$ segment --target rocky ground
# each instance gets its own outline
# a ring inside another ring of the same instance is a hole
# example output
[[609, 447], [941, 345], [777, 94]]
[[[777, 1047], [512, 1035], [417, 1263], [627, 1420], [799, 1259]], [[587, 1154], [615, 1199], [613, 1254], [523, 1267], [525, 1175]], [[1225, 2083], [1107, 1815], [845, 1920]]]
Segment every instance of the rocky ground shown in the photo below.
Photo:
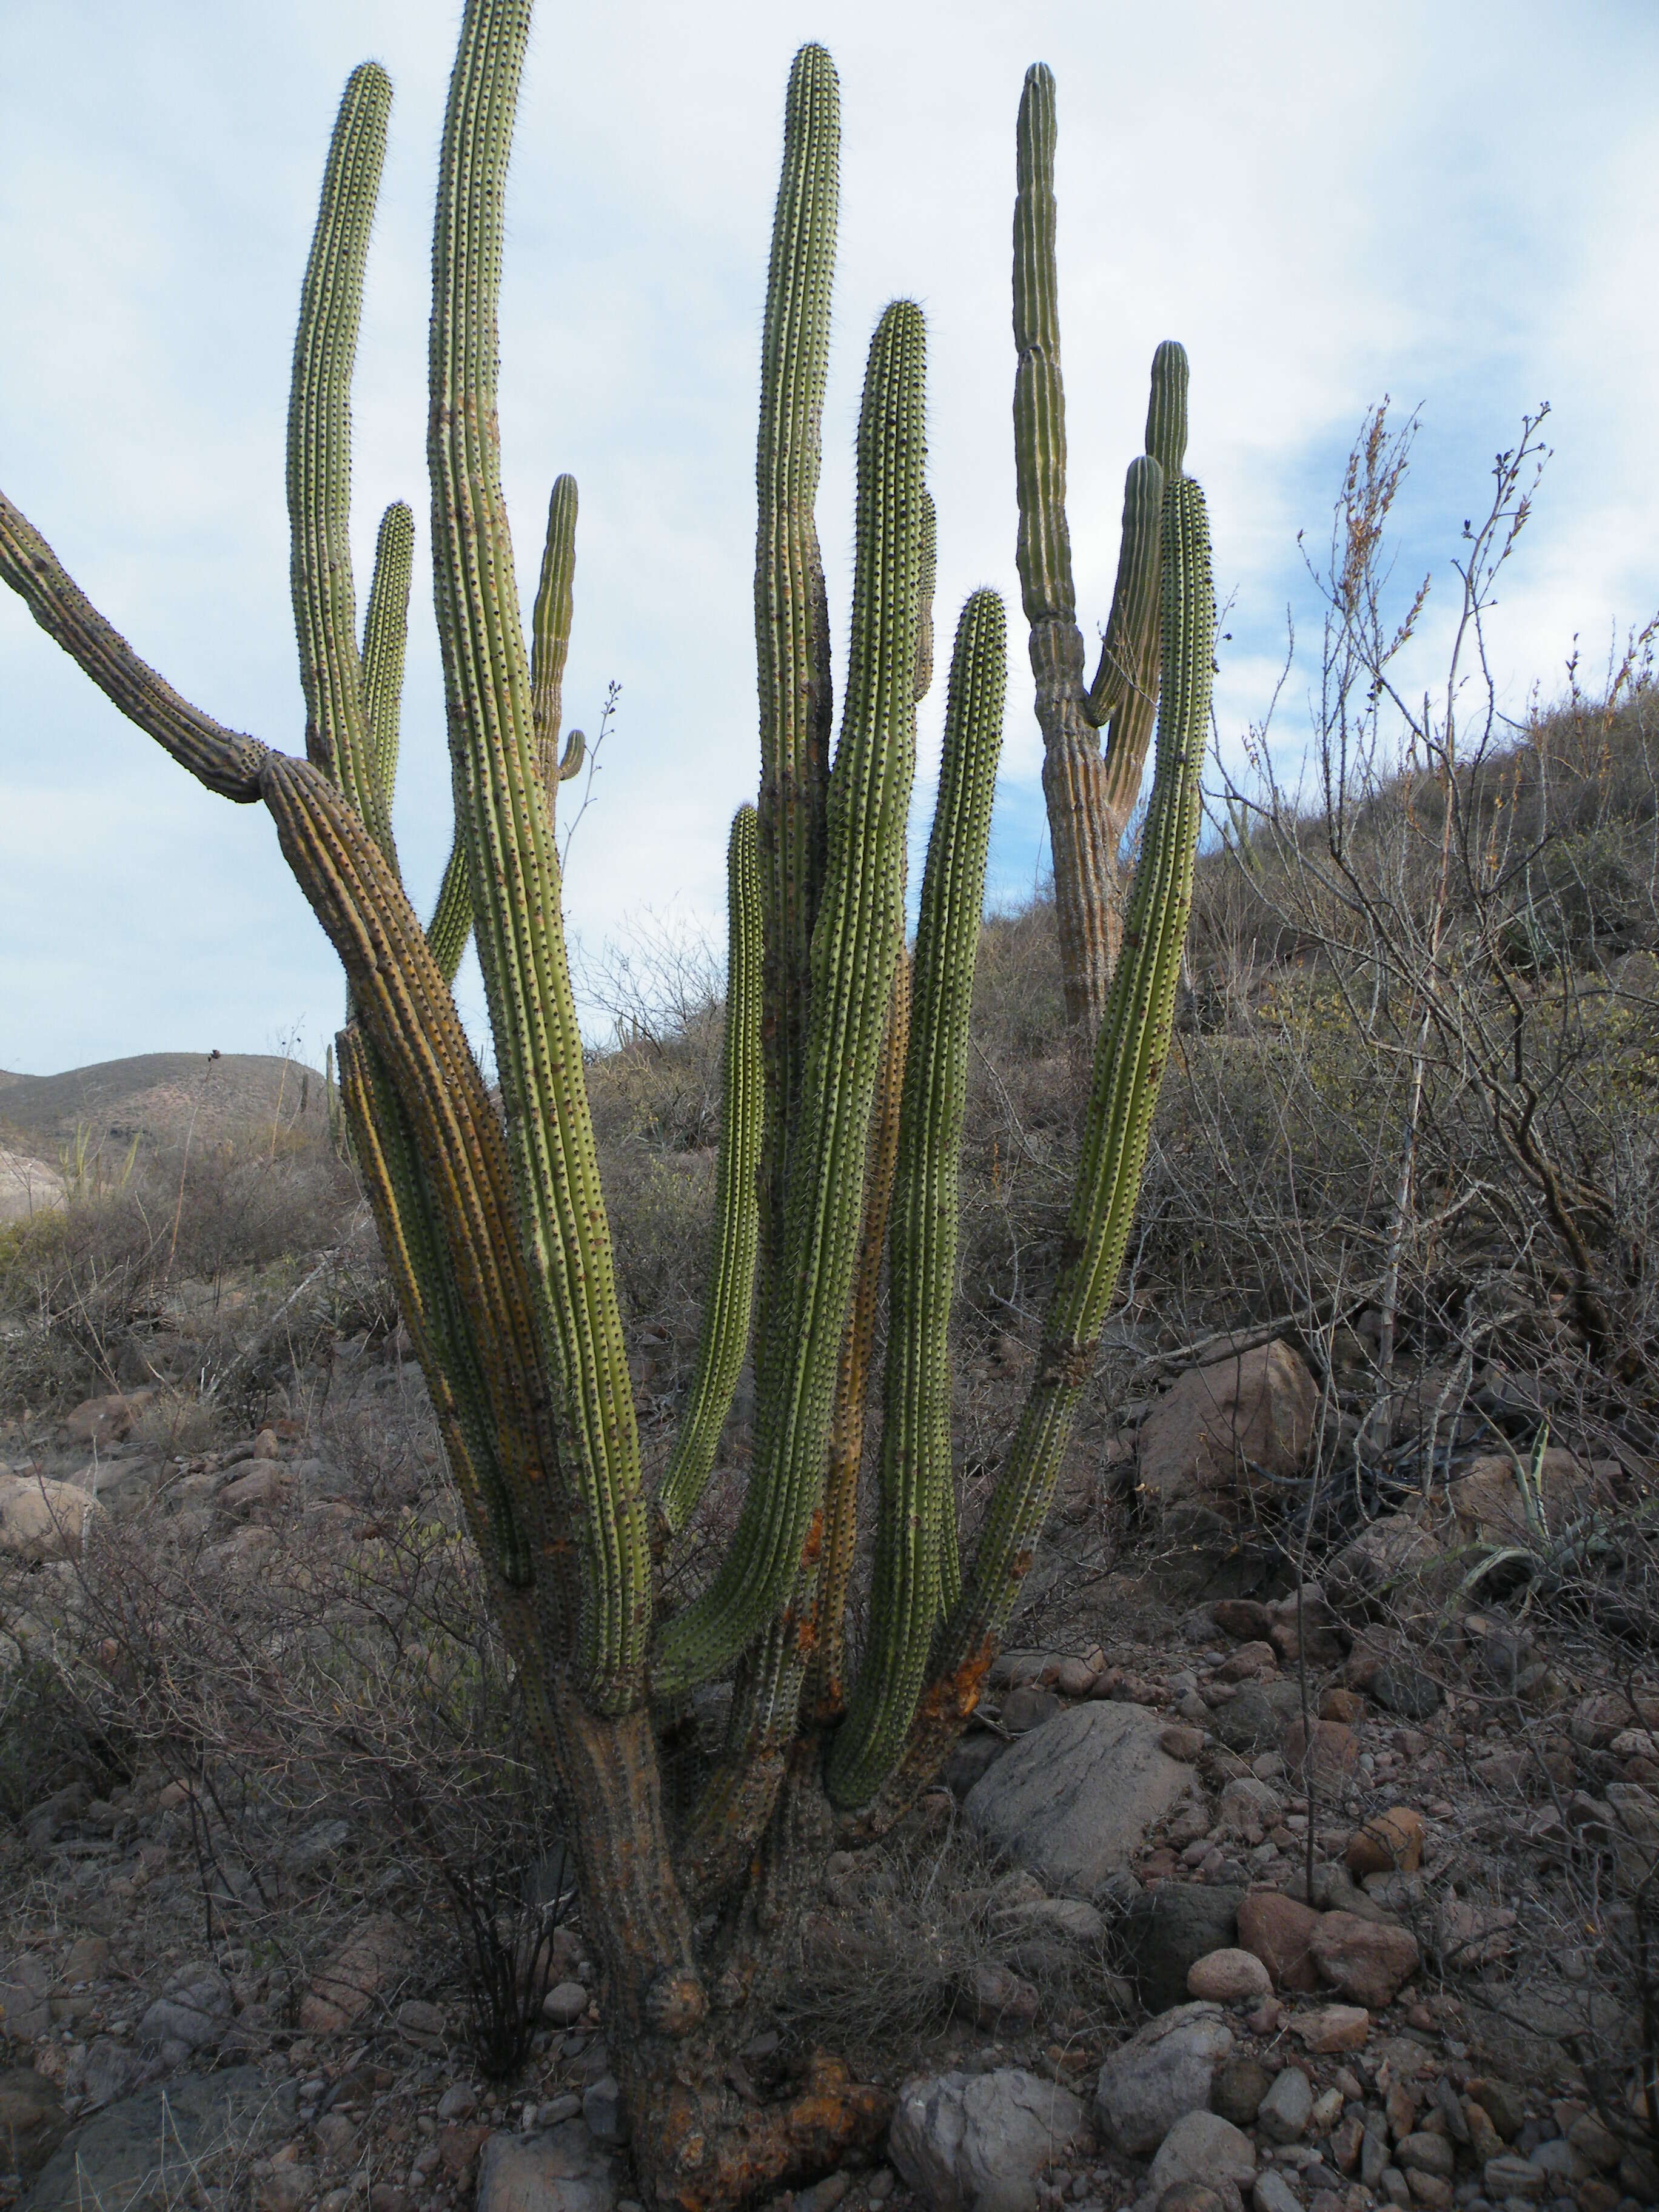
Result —
[[[887, 2158], [797, 2192], [793, 2212], [914, 2203], [948, 2212], [1035, 2212], [1067, 2202], [1111, 2212], [1364, 2212], [1377, 2204], [1613, 2212], [1659, 2201], [1639, 2093], [1656, 2006], [1642, 1965], [1659, 1822], [1659, 1684], [1625, 1577], [1622, 1630], [1565, 1584], [1469, 1571], [1549, 1523], [1559, 1533], [1644, 1495], [1646, 1471], [1549, 1445], [1463, 1453], [1431, 1504], [1387, 1513], [1324, 1558], [1249, 1534], [1249, 1484], [1304, 1452], [1318, 1395], [1291, 1348], [1276, 1345], [1182, 1376], [1055, 1513], [1048, 1565], [942, 1783], [884, 1851], [830, 1861], [797, 2002], [737, 2063], [757, 2096], [830, 2047], [895, 2094]], [[167, 1397], [107, 1399], [0, 1434], [0, 1549], [7, 1563], [5, 1917], [0, 1943], [5, 2189], [35, 2211], [180, 2201], [283, 2212], [627, 2209], [629, 2185], [594, 1968], [568, 1917], [525, 1971], [541, 2009], [518, 2063], [488, 2077], [452, 1916], [371, 1800], [256, 1785], [259, 1747], [238, 1742], [232, 1705], [175, 1757], [143, 1716], [191, 1680], [189, 1650], [164, 1650], [143, 1679], [115, 1663], [123, 1630], [97, 1561], [200, 1602], [204, 1637], [222, 1619], [269, 1627], [274, 1591], [321, 1588], [322, 1560], [349, 1561], [358, 1595], [319, 1601], [319, 1623], [357, 1625], [365, 1583], [454, 1528], [416, 1376], [384, 1335], [337, 1346], [328, 1388], [240, 1437], [181, 1426]], [[1163, 1517], [1127, 1549], [1109, 1497], [1127, 1474]], [[102, 1652], [111, 1707], [75, 1706], [67, 1685]], [[398, 1668], [437, 1662], [426, 1633], [395, 1645]], [[398, 1446], [365, 1455], [365, 1427]]]

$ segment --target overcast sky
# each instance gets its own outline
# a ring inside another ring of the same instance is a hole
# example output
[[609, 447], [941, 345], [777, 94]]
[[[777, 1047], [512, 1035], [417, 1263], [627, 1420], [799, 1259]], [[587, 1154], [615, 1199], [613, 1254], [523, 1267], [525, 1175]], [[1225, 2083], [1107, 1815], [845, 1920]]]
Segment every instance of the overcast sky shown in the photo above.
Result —
[[[844, 137], [836, 328], [819, 514], [842, 675], [854, 420], [868, 331], [889, 296], [915, 295], [929, 316], [930, 476], [939, 507], [941, 656], [965, 592], [988, 580], [1011, 607], [1010, 707], [993, 858], [994, 896], [1027, 892], [1045, 860], [1036, 738], [1013, 567], [1009, 250], [1015, 112], [1024, 66], [1046, 59], [1059, 80], [1061, 308], [1080, 619], [1091, 638], [1109, 600], [1124, 465], [1139, 445], [1152, 348], [1176, 335], [1193, 360], [1190, 467], [1209, 492], [1219, 592], [1233, 601], [1218, 696], [1224, 740], [1261, 713], [1282, 652], [1287, 599], [1306, 642], [1274, 730], [1282, 758], [1304, 734], [1314, 621], [1296, 538], [1324, 538], [1344, 453], [1369, 403], [1423, 410], [1401, 575], [1436, 573], [1432, 610], [1449, 607], [1448, 559], [1524, 408], [1548, 398], [1554, 459], [1494, 627], [1494, 664], [1510, 708], [1558, 690], [1575, 631], [1599, 665], [1611, 635], [1659, 604], [1656, 100], [1659, 16], [1649, 0], [1399, 0], [1382, 7], [1097, 0], [771, 0], [564, 9], [544, 0], [519, 113], [502, 315], [504, 464], [527, 605], [551, 477], [569, 468], [580, 483], [575, 625], [564, 714], [592, 733], [608, 682], [622, 685], [618, 715], [566, 883], [568, 924], [591, 946], [627, 932], [641, 911], [720, 931], [726, 823], [755, 785], [752, 466], [759, 325], [785, 76], [802, 39], [827, 42], [841, 70]], [[426, 528], [424, 378], [431, 185], [456, 13], [449, 0], [13, 2], [0, 18], [0, 482], [134, 647], [209, 713], [290, 750], [303, 744], [288, 594], [282, 452], [293, 320], [331, 117], [348, 70], [373, 54], [397, 87], [356, 374], [354, 527], [361, 605], [383, 504], [407, 497], [419, 531], [397, 830], [410, 893], [428, 909], [451, 834]], [[268, 817], [210, 796], [115, 714], [9, 595], [0, 592], [0, 1066], [41, 1073], [149, 1049], [271, 1050], [293, 1036], [319, 1060], [342, 998], [336, 962], [280, 859]], [[944, 684], [924, 708], [915, 828], [926, 827]], [[477, 1030], [482, 996], [470, 962], [462, 998]]]

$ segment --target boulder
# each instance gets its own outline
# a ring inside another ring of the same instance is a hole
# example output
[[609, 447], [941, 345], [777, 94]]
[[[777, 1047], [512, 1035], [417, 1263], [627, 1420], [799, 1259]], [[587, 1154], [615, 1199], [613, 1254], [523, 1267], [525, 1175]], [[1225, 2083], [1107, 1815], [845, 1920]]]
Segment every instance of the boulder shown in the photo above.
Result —
[[[1462, 1477], [1449, 1486], [1448, 1497], [1462, 1540], [1504, 1545], [1528, 1545], [1540, 1540], [1530, 1527], [1515, 1459], [1507, 1454], [1483, 1455], [1474, 1461]], [[1542, 1455], [1535, 1495], [1547, 1529], [1559, 1531], [1562, 1521], [1598, 1505], [1611, 1506], [1615, 1501], [1610, 1486], [1568, 1451], [1548, 1448]]]
[[1281, 1748], [1285, 1767], [1294, 1780], [1310, 1776], [1316, 1787], [1329, 1787], [1344, 1780], [1357, 1766], [1359, 1746], [1352, 1729], [1345, 1723], [1316, 1719], [1310, 1729], [1299, 1716], [1286, 1729]]
[[[1312, 1437], [1319, 1401], [1318, 1388], [1302, 1358], [1288, 1344], [1276, 1341], [1186, 1372], [1167, 1392], [1142, 1424], [1139, 1437], [1139, 1486], [1162, 1507], [1199, 1504], [1235, 1522], [1249, 1510], [1255, 1489], [1251, 1465], [1277, 1477], [1299, 1474]], [[1269, 1486], [1263, 1486], [1260, 1504], [1275, 1512], [1282, 1502]]]
[[1130, 1975], [1144, 2005], [1152, 2012], [1163, 2012], [1186, 2001], [1189, 1971], [1200, 1958], [1237, 1943], [1241, 1891], [1235, 1887], [1170, 1881], [1139, 1895], [1125, 1912], [1117, 1930]]
[[1097, 1889], [1109, 1874], [1125, 1866], [1148, 1833], [1193, 1784], [1193, 1769], [1170, 1758], [1160, 1746], [1164, 1721], [1147, 1708], [1128, 1704], [1089, 1704], [1073, 1707], [1013, 1744], [969, 1793], [963, 1808], [970, 1824], [996, 1849], [1031, 1870], [1051, 1889], [1087, 1895]]
[[164, 2048], [168, 2043], [180, 2044], [190, 2052], [215, 2048], [222, 2039], [232, 2012], [232, 1993], [221, 1973], [210, 1968], [190, 1970], [174, 1983], [167, 1995], [151, 2002], [142, 2017], [139, 2032], [146, 2045]]
[[74, 1557], [82, 1547], [87, 1520], [95, 1508], [88, 1492], [75, 1485], [41, 1477], [0, 1474], [0, 1553], [27, 1563]]
[[1073, 2094], [1022, 2069], [1003, 2069], [976, 2075], [957, 2071], [908, 2081], [900, 2092], [889, 2138], [889, 2156], [904, 2179], [933, 2212], [1036, 2212], [1037, 2176], [1084, 2124], [1084, 2107]]
[[1196, 1961], [1188, 1972], [1188, 1990], [1194, 1998], [1229, 2005], [1255, 2003], [1272, 1994], [1272, 1980], [1264, 1964], [1253, 1954], [1240, 1948], [1226, 1948], [1213, 1952]]
[[1255, 2176], [1255, 2148], [1247, 2136], [1225, 2119], [1208, 2111], [1193, 2110], [1175, 2123], [1158, 2148], [1148, 2176], [1148, 2191], [1156, 2194], [1173, 2186], [1197, 2183], [1214, 2187], [1230, 2183], [1247, 2187]]
[[1153, 2021], [1111, 2054], [1101, 2067], [1096, 2094], [1096, 2115], [1108, 2139], [1130, 2155], [1144, 2155], [1153, 2150], [1182, 2115], [1208, 2108], [1212, 2081], [1218, 2069], [1231, 2052], [1234, 2039], [1215, 2003], [1194, 2002], [1178, 2006]]
[[544, 2131], [520, 2136], [499, 2130], [489, 2136], [478, 2156], [476, 2212], [611, 2212], [619, 2193], [611, 2156], [594, 2142], [584, 2121], [574, 2118]]
[[1254, 2124], [1261, 2104], [1276, 2078], [1259, 2058], [1248, 2053], [1231, 2057], [1219, 2069], [1212, 2083], [1211, 2101], [1213, 2110], [1242, 2128]]
[[1431, 1538], [1407, 1515], [1391, 1515], [1376, 1520], [1327, 1562], [1322, 1575], [1327, 1601], [1340, 1615], [1352, 1620], [1395, 1613], [1408, 1617], [1422, 1607], [1422, 1589], [1441, 1556]]
[[203, 2075], [179, 2074], [106, 2106], [70, 2135], [47, 2160], [27, 2200], [28, 2212], [82, 2212], [94, 2205], [129, 2212], [176, 2203], [180, 2172], [190, 2172], [197, 2186], [205, 2185], [216, 2155], [230, 2148], [240, 2160], [257, 2152], [265, 2139], [292, 2131], [296, 2099], [293, 2083], [273, 2087], [251, 2065]]
[[1348, 2005], [1333, 2004], [1297, 2012], [1288, 2024], [1313, 2055], [1326, 2055], [1362, 2049], [1370, 2036], [1370, 2019], [1366, 2008]]
[[404, 1929], [388, 1916], [375, 1916], [356, 1930], [314, 1976], [300, 2007], [299, 2023], [307, 2034], [337, 2033], [361, 2019], [404, 1960], [409, 1942]]
[[1312, 1907], [1273, 1890], [1249, 1892], [1237, 1908], [1237, 1938], [1240, 1947], [1254, 1954], [1267, 1968], [1277, 1989], [1311, 1993], [1322, 1985], [1312, 1949], [1312, 1937], [1320, 1916]]
[[1398, 1662], [1388, 1662], [1376, 1668], [1370, 1678], [1369, 1694], [1383, 1710], [1399, 1718], [1413, 1721], [1429, 1718], [1443, 1702], [1443, 1692], [1436, 1681], [1419, 1668]]
[[1268, 1685], [1253, 1682], [1244, 1684], [1231, 1698], [1216, 1709], [1211, 1718], [1212, 1729], [1226, 1747], [1245, 1757], [1279, 1748], [1286, 1727], [1300, 1711], [1300, 1687], [1295, 1680], [1288, 1680]]
[[1307, 2130], [1314, 2106], [1313, 2092], [1305, 2075], [1295, 2064], [1282, 2067], [1261, 2103], [1256, 2116], [1256, 2125], [1273, 2142], [1282, 2146], [1299, 2142]]
[[1351, 1871], [1360, 1877], [1397, 1871], [1404, 1873], [1413, 1872], [1420, 1866], [1425, 1828], [1421, 1814], [1410, 1807], [1395, 1806], [1375, 1816], [1351, 1835], [1345, 1851], [1345, 1863]]
[[1344, 1911], [1330, 1911], [1320, 1916], [1310, 1938], [1311, 1953], [1323, 1978], [1351, 2002], [1379, 2010], [1392, 2002], [1400, 1988], [1419, 1971], [1420, 1960], [1417, 1941], [1407, 1929], [1367, 1920]]
[[101, 1447], [123, 1440], [130, 1432], [139, 1413], [155, 1391], [143, 1389], [126, 1395], [109, 1395], [82, 1401], [64, 1418], [64, 1427], [70, 1442]]

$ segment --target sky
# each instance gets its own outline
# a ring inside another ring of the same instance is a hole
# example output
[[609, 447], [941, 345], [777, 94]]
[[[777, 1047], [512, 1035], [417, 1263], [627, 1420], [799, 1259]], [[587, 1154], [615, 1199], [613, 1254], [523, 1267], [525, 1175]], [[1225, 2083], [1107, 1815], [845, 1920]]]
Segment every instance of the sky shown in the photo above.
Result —
[[[566, 720], [594, 733], [608, 685], [622, 688], [566, 878], [567, 926], [590, 957], [644, 930], [722, 936], [725, 830], [757, 775], [751, 596], [758, 338], [785, 80], [797, 44], [821, 39], [842, 76], [842, 217], [819, 517], [842, 688], [857, 398], [869, 331], [887, 298], [917, 298], [929, 323], [929, 476], [939, 508], [939, 680], [922, 711], [913, 837], [926, 841], [951, 629], [969, 590], [994, 584], [1010, 606], [1010, 699], [990, 871], [994, 901], [1025, 896], [1047, 866], [1040, 766], [1015, 573], [1009, 284], [1014, 118], [1024, 67], [1042, 58], [1058, 78], [1060, 307], [1079, 622], [1091, 640], [1110, 601], [1124, 468], [1142, 441], [1147, 366], [1161, 338], [1182, 337], [1193, 362], [1188, 469], [1206, 488], [1224, 623], [1216, 708], [1224, 751], [1262, 716], [1296, 617], [1299, 651], [1273, 726], [1275, 757], [1293, 775], [1316, 676], [1317, 611], [1297, 542], [1323, 543], [1345, 455], [1369, 404], [1421, 412], [1397, 574], [1434, 584], [1408, 678], [1431, 678], [1455, 600], [1449, 560], [1525, 409], [1547, 399], [1553, 461], [1492, 624], [1492, 668], [1508, 712], [1559, 692], [1576, 635], [1591, 666], [1659, 604], [1656, 103], [1659, 16], [1648, 0], [1393, 0], [1386, 6], [1117, 0], [719, 0], [702, 9], [641, 0], [580, 11], [543, 3], [526, 69], [512, 174], [501, 319], [503, 463], [523, 600], [532, 596], [550, 481], [569, 469], [581, 488]], [[209, 714], [292, 751], [304, 742], [288, 590], [283, 444], [294, 318], [333, 109], [349, 68], [374, 55], [397, 88], [356, 374], [353, 526], [361, 606], [382, 507], [409, 499], [419, 533], [396, 827], [408, 889], [429, 910], [450, 839], [450, 805], [426, 525], [424, 377], [433, 176], [457, 11], [448, 0], [23, 2], [0, 12], [0, 483], [133, 647]], [[343, 999], [337, 964], [279, 856], [269, 817], [210, 795], [112, 709], [7, 593], [0, 592], [0, 1067], [41, 1074], [147, 1050], [299, 1051], [318, 1063]], [[470, 955], [458, 995], [482, 1048], [483, 993]]]

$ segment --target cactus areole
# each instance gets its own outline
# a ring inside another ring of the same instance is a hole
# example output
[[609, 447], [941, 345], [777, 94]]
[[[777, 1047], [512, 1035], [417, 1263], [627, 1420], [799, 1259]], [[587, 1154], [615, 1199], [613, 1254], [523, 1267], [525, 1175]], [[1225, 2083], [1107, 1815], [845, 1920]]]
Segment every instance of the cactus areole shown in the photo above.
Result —
[[[228, 730], [177, 696], [87, 602], [32, 525], [0, 495], [0, 573], [112, 702], [212, 790], [270, 810], [283, 852], [346, 969], [349, 1014], [337, 1042], [340, 1103], [448, 1458], [572, 1846], [641, 2191], [688, 2212], [762, 2197], [878, 2142], [890, 2102], [826, 2054], [774, 2103], [739, 2101], [726, 2068], [797, 1957], [804, 1905], [828, 1849], [874, 1841], [907, 1812], [970, 1714], [1043, 1522], [1121, 1261], [1165, 1054], [1190, 894], [1211, 666], [1212, 598], [1202, 495], [1182, 473], [1177, 363], [1156, 380], [1150, 456], [1130, 472], [1125, 574], [1088, 708], [1096, 720], [1144, 712], [1152, 663], [1162, 672], [1155, 781], [1120, 953], [1105, 984], [1079, 1176], [1025, 1409], [972, 1552], [957, 1542], [949, 1419], [957, 1178], [973, 978], [1005, 690], [1005, 611], [988, 590], [968, 599], [951, 652], [940, 785], [913, 952], [904, 945], [904, 860], [918, 699], [931, 678], [934, 510], [925, 483], [925, 323], [913, 302], [890, 305], [870, 342], [859, 429], [851, 646], [833, 745], [829, 618], [814, 517], [836, 223], [839, 90], [829, 55], [810, 45], [793, 61], [763, 323], [755, 600], [761, 726], [757, 804], [732, 825], [723, 1115], [705, 1334], [684, 1431], [653, 1498], [645, 1482], [562, 928], [554, 802], [581, 741], [560, 736], [561, 684], [573, 618], [576, 489], [558, 479], [527, 643], [497, 459], [496, 311], [507, 167], [530, 0], [466, 0], [441, 151], [430, 334], [430, 533], [454, 793], [454, 854], [427, 927], [403, 890], [392, 824], [413, 517], [389, 508], [360, 635], [349, 550], [349, 383], [391, 85], [373, 64], [349, 81], [329, 155], [295, 352], [288, 456], [292, 589], [307, 714], [302, 753]], [[1021, 406], [1052, 428], [1021, 443], [1021, 573], [1034, 638], [1065, 629], [1071, 592], [1054, 438], [1051, 202], [1042, 198], [1052, 81], [1028, 82], [1018, 234], [1027, 240]], [[730, 1547], [690, 1602], [664, 1616], [658, 1577], [698, 1507], [745, 1357], [757, 1376], [753, 1466]], [[731, 1680], [730, 1718], [688, 1806], [669, 1816], [659, 1742], [700, 1684]], [[476, 934], [504, 1110], [495, 1111], [450, 993], [466, 938]], [[851, 1676], [844, 1626], [860, 1480], [875, 1483], [877, 1538], [867, 1634]], [[861, 1452], [883, 1251], [891, 1282], [879, 1453]]]

